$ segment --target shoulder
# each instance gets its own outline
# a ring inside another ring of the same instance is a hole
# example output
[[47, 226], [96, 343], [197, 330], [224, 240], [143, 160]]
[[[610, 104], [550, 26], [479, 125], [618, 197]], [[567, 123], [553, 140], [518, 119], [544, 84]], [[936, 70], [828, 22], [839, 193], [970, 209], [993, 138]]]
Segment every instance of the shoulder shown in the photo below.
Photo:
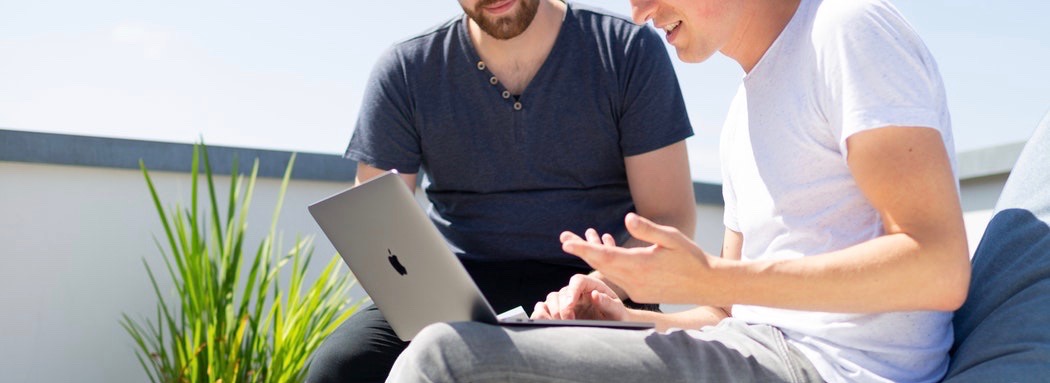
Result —
[[833, 36], [854, 31], [863, 31], [870, 28], [885, 29], [892, 29], [905, 24], [904, 18], [892, 4], [884, 0], [824, 0], [817, 6], [813, 23], [815, 36]]
[[569, 12], [583, 25], [601, 28], [607, 30], [628, 30], [641, 29], [642, 27], [633, 23], [627, 16], [619, 15], [601, 8], [578, 3], [571, 3], [569, 6]]
[[404, 65], [427, 59], [436, 53], [443, 53], [447, 46], [455, 46], [446, 43], [451, 39], [457, 38], [458, 30], [462, 20], [462, 16], [456, 16], [415, 35], [397, 42], [390, 46], [380, 59], [380, 63], [389, 62], [399, 62]]
[[917, 33], [894, 6], [885, 0], [824, 0], [815, 13], [811, 38], [818, 55], [833, 61], [841, 59], [844, 55], [860, 57], [878, 57], [886, 55], [898, 55], [919, 57], [925, 60], [928, 53]]
[[576, 3], [570, 3], [569, 9], [579, 26], [583, 34], [588, 35], [608, 46], [629, 50], [630, 47], [638, 45], [650, 45], [654, 43], [660, 43], [660, 38], [656, 31], [643, 25], [637, 25], [629, 18], [597, 7]]
[[882, 0], [822, 0], [818, 6], [817, 15], [818, 18], [823, 17], [835, 19], [847, 24], [851, 22], [867, 19], [873, 17], [883, 16], [893, 13], [897, 13], [896, 8], [889, 2]]

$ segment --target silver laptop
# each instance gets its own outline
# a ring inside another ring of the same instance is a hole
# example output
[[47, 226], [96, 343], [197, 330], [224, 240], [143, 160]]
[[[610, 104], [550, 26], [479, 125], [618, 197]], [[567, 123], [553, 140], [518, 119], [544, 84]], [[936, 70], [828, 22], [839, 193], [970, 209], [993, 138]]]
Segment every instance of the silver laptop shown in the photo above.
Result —
[[416, 202], [410, 191], [397, 174], [387, 173], [371, 180], [310, 205], [309, 211], [393, 329], [402, 340], [409, 341], [425, 326], [438, 322], [475, 321], [493, 324], [524, 326], [591, 326], [636, 329], [653, 328], [653, 323], [592, 320], [532, 320], [521, 317], [501, 321], [465, 269], [448, 247], [443, 237]]

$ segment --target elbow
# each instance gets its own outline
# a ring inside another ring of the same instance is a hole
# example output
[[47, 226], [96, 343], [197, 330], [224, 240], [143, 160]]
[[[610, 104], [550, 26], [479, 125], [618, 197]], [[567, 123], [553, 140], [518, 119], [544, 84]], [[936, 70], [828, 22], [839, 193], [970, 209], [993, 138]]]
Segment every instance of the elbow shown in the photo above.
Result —
[[942, 303], [944, 304], [943, 311], [955, 311], [962, 307], [968, 298], [971, 272], [970, 274], [970, 266], [967, 262], [965, 269], [965, 273], [958, 276], [958, 280], [954, 282], [948, 292], [946, 293]]
[[951, 265], [940, 269], [941, 276], [933, 278], [939, 282], [935, 287], [936, 295], [931, 302], [934, 310], [952, 312], [958, 310], [965, 302], [968, 296], [969, 288], [971, 281], [971, 266], [968, 255], [963, 251], [963, 257], [953, 257], [960, 260], [953, 260]]

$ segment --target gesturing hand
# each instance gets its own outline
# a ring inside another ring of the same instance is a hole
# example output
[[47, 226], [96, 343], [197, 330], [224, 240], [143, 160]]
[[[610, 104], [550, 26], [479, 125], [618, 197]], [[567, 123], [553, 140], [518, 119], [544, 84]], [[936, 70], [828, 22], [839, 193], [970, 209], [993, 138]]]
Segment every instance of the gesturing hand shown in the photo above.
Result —
[[[654, 244], [647, 247], [629, 249], [618, 247], [605, 241], [595, 241], [597, 234], [591, 228], [587, 231], [585, 240], [570, 232], [562, 233], [563, 250], [581, 258], [610, 281], [620, 286], [636, 302], [665, 303], [721, 304], [719, 297], [711, 296], [712, 263], [719, 259], [709, 256], [691, 240], [673, 227], [658, 225], [631, 212], [625, 219], [625, 224], [630, 234], [637, 239]], [[602, 239], [611, 238], [607, 233]]]

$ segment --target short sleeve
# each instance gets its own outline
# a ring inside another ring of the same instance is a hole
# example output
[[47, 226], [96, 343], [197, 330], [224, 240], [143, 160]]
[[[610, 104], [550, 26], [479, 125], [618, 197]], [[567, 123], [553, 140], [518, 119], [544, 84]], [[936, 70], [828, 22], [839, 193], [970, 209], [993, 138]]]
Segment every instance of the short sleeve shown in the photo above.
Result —
[[846, 139], [859, 132], [871, 129], [892, 126], [934, 127], [947, 137], [950, 123], [946, 117], [946, 105], [944, 88], [934, 59], [918, 36], [895, 8], [885, 2], [865, 1], [828, 2], [818, 12], [813, 31], [814, 44], [830, 93], [832, 126], [841, 126], [841, 132], [837, 132], [842, 156], [847, 156]]
[[413, 110], [404, 61], [395, 46], [384, 53], [374, 68], [367, 83], [355, 129], [345, 154], [347, 158], [385, 170], [395, 169], [404, 173], [418, 173], [421, 161], [421, 153], [419, 135], [413, 122]]
[[620, 75], [622, 86], [623, 100], [622, 111], [619, 123], [621, 151], [626, 156], [638, 155], [670, 145], [690, 137], [693, 133], [679, 84], [666, 49], [657, 33], [650, 28], [640, 28], [627, 44], [625, 62], [625, 72]]
[[742, 232], [739, 223], [736, 195], [732, 175], [732, 166], [737, 165], [730, 157], [735, 136], [741, 118], [746, 119], [746, 107], [741, 105], [746, 105], [744, 87], [741, 85], [729, 109], [720, 137], [719, 154], [722, 183], [722, 191], [724, 203], [723, 223], [727, 229], [737, 232]]

